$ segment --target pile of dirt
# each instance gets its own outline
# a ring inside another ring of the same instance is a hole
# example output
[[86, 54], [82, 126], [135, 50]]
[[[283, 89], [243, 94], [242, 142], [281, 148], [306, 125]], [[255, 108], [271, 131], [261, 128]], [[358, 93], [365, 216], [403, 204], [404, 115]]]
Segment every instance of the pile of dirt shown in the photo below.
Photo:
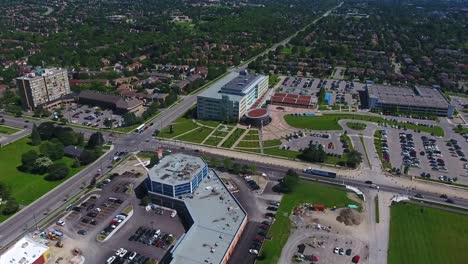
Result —
[[336, 220], [341, 223], [343, 223], [348, 226], [353, 225], [358, 225], [360, 224], [362, 219], [361, 218], [360, 214], [351, 209], [347, 208], [342, 210], [341, 209], [339, 216], [337, 216]]

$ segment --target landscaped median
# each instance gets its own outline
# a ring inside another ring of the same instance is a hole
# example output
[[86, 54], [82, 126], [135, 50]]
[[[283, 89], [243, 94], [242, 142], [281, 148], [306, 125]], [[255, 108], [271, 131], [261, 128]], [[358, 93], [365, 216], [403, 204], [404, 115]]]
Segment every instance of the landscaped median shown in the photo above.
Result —
[[289, 218], [295, 206], [303, 203], [318, 204], [323, 204], [330, 208], [335, 206], [339, 208], [347, 206], [349, 204], [353, 204], [357, 203], [347, 197], [347, 192], [343, 189], [321, 185], [301, 180], [292, 193], [284, 194], [280, 205], [276, 215], [276, 219], [268, 233], [268, 235], [271, 239], [266, 241], [259, 256], [257, 263], [278, 263], [282, 249], [286, 243], [290, 234], [291, 222]]
[[0, 134], [10, 135], [15, 133], [21, 130], [17, 128], [4, 125], [0, 125]]
[[120, 215], [124, 215], [126, 217], [120, 223], [116, 223], [115, 227], [107, 236], [101, 232], [101, 233], [97, 235], [96, 240], [99, 242], [104, 242], [111, 238], [133, 215], [134, 210], [132, 205], [129, 205], [123, 209]]
[[439, 126], [434, 126], [432, 127], [423, 125], [419, 125], [408, 123], [398, 122], [385, 119], [382, 117], [371, 115], [345, 114], [326, 114], [319, 116], [286, 115], [285, 114], [284, 119], [290, 126], [297, 128], [315, 130], [342, 130], [343, 128], [339, 125], [338, 121], [344, 119], [355, 120], [359, 120], [377, 123], [381, 124], [394, 125], [402, 127], [406, 127], [407, 129], [416, 130], [429, 133], [434, 133], [435, 136], [444, 136], [444, 130]]

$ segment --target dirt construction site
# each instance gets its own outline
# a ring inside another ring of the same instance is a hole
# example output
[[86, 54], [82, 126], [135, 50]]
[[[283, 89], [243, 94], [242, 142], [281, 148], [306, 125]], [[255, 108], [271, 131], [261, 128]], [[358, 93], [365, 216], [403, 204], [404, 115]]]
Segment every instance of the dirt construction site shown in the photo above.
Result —
[[296, 261], [301, 262], [306, 261], [309, 263], [355, 263], [356, 257], [359, 263], [368, 263], [369, 249], [368, 245], [369, 241], [368, 229], [369, 229], [365, 210], [345, 208], [333, 209], [318, 209], [307, 204], [304, 204], [297, 207], [291, 217], [293, 228], [288, 241], [282, 251], [280, 263], [291, 263]]

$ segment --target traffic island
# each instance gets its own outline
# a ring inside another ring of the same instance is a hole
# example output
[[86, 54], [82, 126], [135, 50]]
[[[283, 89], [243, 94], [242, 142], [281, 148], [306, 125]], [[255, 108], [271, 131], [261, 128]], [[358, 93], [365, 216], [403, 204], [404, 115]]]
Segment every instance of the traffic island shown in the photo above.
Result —
[[[110, 233], [106, 235], [104, 230], [99, 234], [97, 235], [96, 240], [101, 243], [106, 241], [109, 239], [133, 216], [134, 209], [133, 211], [133, 205], [129, 205], [122, 210], [123, 211], [115, 218], [122, 219], [118, 217], [120, 215], [122, 215], [126, 217], [119, 223], [115, 223], [115, 227]], [[110, 228], [113, 225], [112, 221], [109, 225]]]

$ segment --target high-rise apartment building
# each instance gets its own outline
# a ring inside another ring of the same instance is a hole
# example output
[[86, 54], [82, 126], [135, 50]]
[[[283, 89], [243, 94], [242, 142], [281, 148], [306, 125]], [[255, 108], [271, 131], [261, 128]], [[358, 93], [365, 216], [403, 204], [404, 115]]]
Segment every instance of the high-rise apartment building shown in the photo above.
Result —
[[39, 106], [44, 105], [57, 100], [70, 93], [70, 87], [67, 72], [67, 70], [59, 68], [51, 68], [45, 69], [39, 68], [34, 72], [18, 78], [16, 80], [23, 107], [27, 110], [34, 110]]

